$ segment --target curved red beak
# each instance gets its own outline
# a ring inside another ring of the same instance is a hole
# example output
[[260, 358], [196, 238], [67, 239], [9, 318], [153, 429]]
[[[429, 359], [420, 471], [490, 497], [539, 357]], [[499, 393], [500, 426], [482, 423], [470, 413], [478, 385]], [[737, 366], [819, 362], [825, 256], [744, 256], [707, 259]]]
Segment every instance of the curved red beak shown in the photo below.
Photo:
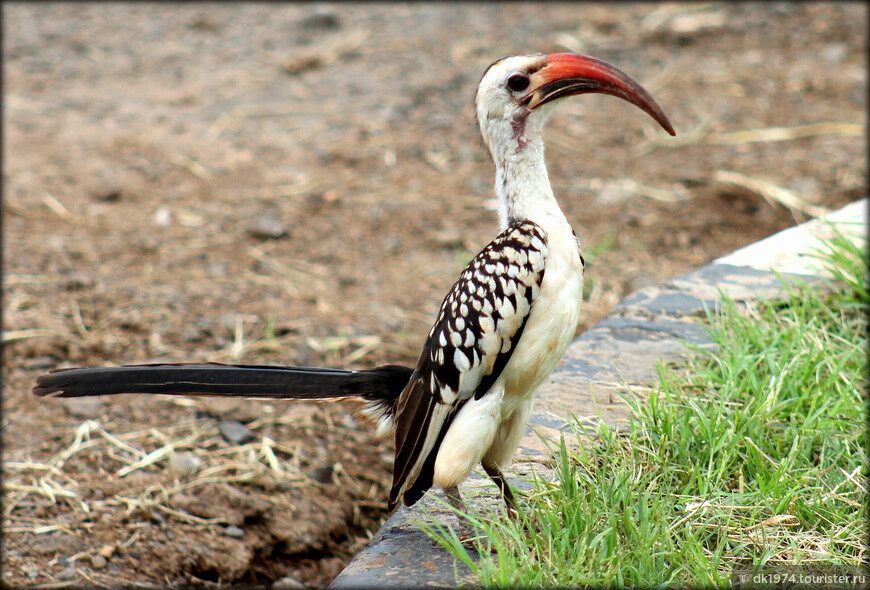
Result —
[[613, 95], [628, 101], [643, 110], [659, 123], [671, 136], [677, 135], [661, 107], [641, 85], [627, 74], [611, 64], [592, 57], [568, 53], [556, 53], [547, 56], [547, 63], [531, 76], [532, 88], [529, 94], [528, 108], [531, 110], [559, 98], [586, 93], [600, 93]]

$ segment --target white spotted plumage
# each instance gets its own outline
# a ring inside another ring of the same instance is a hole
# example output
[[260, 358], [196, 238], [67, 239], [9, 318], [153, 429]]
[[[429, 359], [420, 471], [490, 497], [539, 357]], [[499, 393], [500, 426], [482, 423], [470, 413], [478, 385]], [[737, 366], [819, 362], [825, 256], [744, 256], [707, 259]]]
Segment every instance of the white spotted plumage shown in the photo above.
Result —
[[[447, 385], [450, 394], [441, 403], [452, 403], [457, 399], [464, 400], [476, 393], [482, 379], [492, 371], [494, 360], [492, 355], [511, 350], [511, 340], [528, 314], [532, 303], [533, 287], [539, 287], [542, 280], [547, 251], [544, 232], [534, 223], [526, 222], [517, 224], [505, 231], [476, 257], [460, 277], [442, 304], [437, 321], [429, 333], [431, 369], [440, 385]], [[517, 252], [532, 248], [541, 255], [534, 264], [525, 256], [526, 264], [519, 264]], [[465, 300], [473, 303], [471, 308], [466, 305]], [[480, 285], [489, 285], [481, 290]], [[508, 274], [508, 267], [514, 272]]]
[[[503, 421], [524, 429], [526, 421], [514, 419], [515, 401], [503, 399], [506, 394], [525, 400], [553, 368], [544, 363], [522, 369], [533, 376], [524, 380], [527, 391], [515, 391], [516, 379], [506, 379], [505, 370], [521, 347], [521, 336], [529, 323], [531, 313], [546, 281], [547, 263], [550, 257], [547, 232], [537, 223], [526, 219], [510, 226], [472, 260], [444, 299], [417, 367], [417, 372], [428, 374], [429, 387], [425, 392], [415, 388], [414, 398], [429, 398], [427, 408], [418, 411], [423, 418], [411, 429], [418, 442], [413, 446], [401, 440], [400, 448], [409, 449], [416, 445], [413, 455], [416, 459], [404, 463], [400, 452], [396, 469], [405, 469], [401, 485], [393, 491], [394, 498], [403, 495], [417, 481], [426, 459], [441, 438], [431, 475], [439, 486], [450, 487], [466, 477], [475, 463], [483, 459]], [[577, 261], [573, 273], [577, 279], [567, 293], [574, 307], [579, 310], [582, 269], [577, 250], [572, 248]], [[572, 336], [577, 313], [568, 313], [567, 330], [561, 330], [556, 343], [546, 348], [564, 349], [567, 342], [561, 331]], [[493, 408], [503, 406], [512, 410], [503, 416]], [[509, 435], [505, 441], [511, 445], [519, 440]], [[566, 266], [558, 261], [555, 266], [557, 273]]]

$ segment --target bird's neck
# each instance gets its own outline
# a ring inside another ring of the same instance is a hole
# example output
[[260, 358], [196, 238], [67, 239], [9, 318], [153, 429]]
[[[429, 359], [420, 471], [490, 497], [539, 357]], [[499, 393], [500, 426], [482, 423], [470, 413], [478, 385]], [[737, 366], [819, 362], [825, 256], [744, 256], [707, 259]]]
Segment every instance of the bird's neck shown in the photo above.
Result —
[[495, 191], [499, 202], [499, 217], [501, 228], [504, 229], [519, 221], [528, 220], [538, 223], [543, 226], [551, 226], [554, 222], [563, 223], [565, 218], [553, 194], [545, 164], [543, 138], [538, 134], [521, 138], [519, 142], [513, 143], [508, 150], [500, 154], [493, 154], [496, 165]]

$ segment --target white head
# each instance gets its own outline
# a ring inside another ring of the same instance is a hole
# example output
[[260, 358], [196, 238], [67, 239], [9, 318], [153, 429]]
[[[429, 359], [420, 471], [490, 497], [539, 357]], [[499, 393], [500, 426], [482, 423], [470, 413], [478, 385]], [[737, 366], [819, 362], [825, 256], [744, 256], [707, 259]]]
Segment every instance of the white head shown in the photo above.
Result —
[[566, 53], [538, 54], [507, 57], [491, 64], [480, 81], [475, 103], [476, 117], [484, 142], [497, 164], [524, 152], [530, 144], [539, 145], [543, 127], [557, 100], [570, 96], [585, 93], [602, 93], [614, 95], [634, 104], [649, 114], [671, 135], [675, 133], [663, 111], [651, 96], [632, 78], [614, 66], [592, 57]]

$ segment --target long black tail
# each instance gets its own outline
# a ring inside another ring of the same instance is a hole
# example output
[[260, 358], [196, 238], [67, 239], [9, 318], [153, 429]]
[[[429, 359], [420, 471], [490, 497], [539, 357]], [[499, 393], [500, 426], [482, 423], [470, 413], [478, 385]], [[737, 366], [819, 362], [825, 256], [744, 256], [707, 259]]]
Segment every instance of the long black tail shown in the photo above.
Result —
[[280, 366], [232, 365], [213, 363], [198, 364], [168, 364], [130, 365], [118, 367], [61, 369], [39, 376], [33, 391], [36, 396], [73, 397], [126, 394], [160, 394], [194, 396], [214, 396], [268, 399], [330, 400], [343, 399], [355, 399], [366, 403], [360, 413], [374, 422], [380, 431], [391, 429], [395, 403], [411, 377], [413, 369], [396, 365], [387, 365], [368, 370], [352, 371], [306, 367]]

